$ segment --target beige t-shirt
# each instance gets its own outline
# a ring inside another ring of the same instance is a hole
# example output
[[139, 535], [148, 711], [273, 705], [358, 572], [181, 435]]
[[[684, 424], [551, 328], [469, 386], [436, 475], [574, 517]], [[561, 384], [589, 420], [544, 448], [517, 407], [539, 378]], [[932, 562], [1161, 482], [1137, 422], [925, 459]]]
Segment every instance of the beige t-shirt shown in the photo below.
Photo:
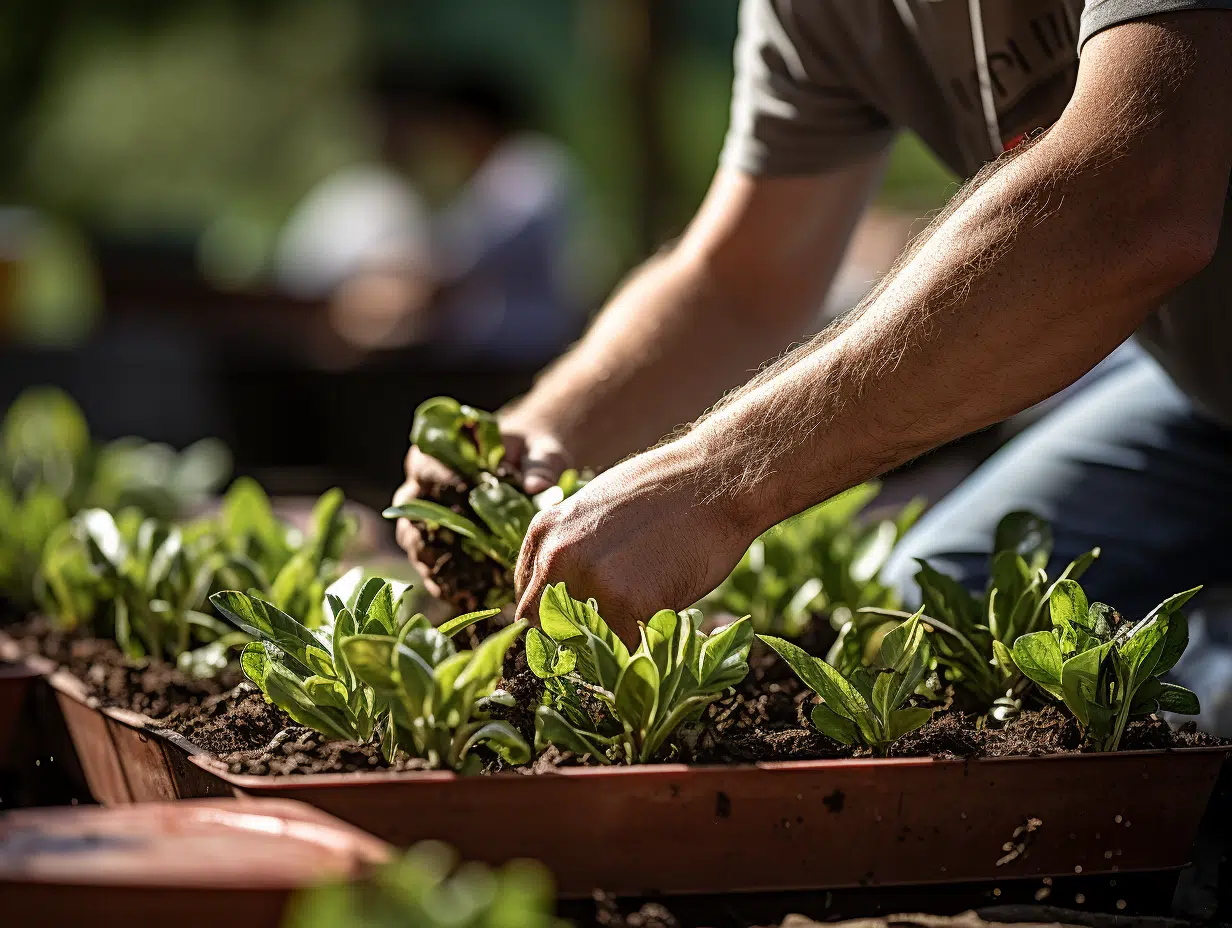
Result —
[[[1080, 47], [1093, 34], [1124, 22], [1182, 10], [1232, 10], [1232, 0], [944, 0], [742, 0], [731, 121], [721, 163], [757, 176], [819, 174], [886, 147], [900, 128], [912, 128], [955, 172], [968, 177], [1027, 133], [1055, 123], [1073, 93]], [[1232, 210], [1227, 210], [1215, 258], [1205, 270], [1173, 292], [1139, 330], [1140, 338], [1174, 378], [1205, 410], [1232, 424]]]

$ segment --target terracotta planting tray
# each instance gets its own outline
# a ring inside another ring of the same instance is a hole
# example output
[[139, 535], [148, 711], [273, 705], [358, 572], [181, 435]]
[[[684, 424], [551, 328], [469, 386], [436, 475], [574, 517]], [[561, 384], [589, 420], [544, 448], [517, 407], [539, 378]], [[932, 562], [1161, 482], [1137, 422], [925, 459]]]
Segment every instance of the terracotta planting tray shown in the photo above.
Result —
[[94, 798], [104, 805], [225, 796], [231, 791], [209, 769], [189, 763], [189, 757], [202, 752], [176, 733], [156, 727], [147, 716], [121, 709], [97, 707], [87, 696], [83, 684], [66, 671], [57, 670], [47, 678], [71, 738], [85, 779]]
[[278, 801], [263, 802], [228, 799], [134, 806], [114, 809], [89, 808], [24, 810], [0, 817], [0, 916], [5, 925], [163, 925], [244, 928], [277, 928], [290, 893], [320, 880], [360, 878], [389, 857], [388, 845], [301, 803]]
[[1186, 865], [1196, 831], [1228, 749], [1218, 748], [947, 761], [924, 759], [810, 761], [727, 767], [664, 765], [635, 768], [566, 768], [552, 774], [461, 777], [444, 772], [263, 777], [218, 773], [238, 795], [300, 799], [402, 847], [427, 838], [448, 840], [466, 857], [496, 863], [519, 856], [540, 859], [554, 872], [561, 895], [577, 897], [599, 888], [624, 895], [642, 895], [892, 886], [1174, 869]]
[[0, 769], [6, 769], [14, 760], [13, 754], [20, 721], [28, 707], [29, 694], [40, 675], [36, 668], [24, 662], [12, 663], [0, 661]]
[[[0, 633], [0, 659], [9, 659], [24, 677], [44, 677], [52, 697], [35, 701], [33, 727], [41, 731], [61, 727], [66, 728], [79, 765], [93, 798], [104, 805], [229, 795], [229, 788], [207, 770], [188, 762], [188, 757], [201, 751], [176, 733], [158, 727], [146, 716], [126, 710], [100, 707], [89, 695], [81, 681], [49, 660], [38, 656], [21, 655], [13, 641]], [[3, 689], [0, 684], [0, 751], [4, 748]]]

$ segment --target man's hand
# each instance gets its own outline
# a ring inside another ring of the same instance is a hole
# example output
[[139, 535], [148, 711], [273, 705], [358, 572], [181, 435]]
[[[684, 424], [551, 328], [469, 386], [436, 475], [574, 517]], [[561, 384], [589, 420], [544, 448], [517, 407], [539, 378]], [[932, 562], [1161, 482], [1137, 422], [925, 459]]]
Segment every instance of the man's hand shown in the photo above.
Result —
[[548, 583], [565, 582], [573, 598], [595, 598], [607, 622], [631, 648], [638, 640], [637, 620], [647, 620], [661, 608], [686, 609], [719, 584], [731, 571], [752, 539], [721, 502], [705, 501], [698, 478], [703, 460], [697, 446], [685, 439], [642, 454], [600, 475], [573, 497], [535, 516], [522, 548], [515, 575], [519, 599], [517, 615], [534, 619], [541, 594]]
[[[561, 443], [548, 428], [522, 420], [516, 410], [499, 415], [506, 459], [523, 475], [523, 489], [530, 494], [539, 493], [556, 483], [561, 473], [571, 465], [570, 456]], [[461, 478], [440, 462], [412, 446], [405, 459], [406, 481], [398, 488], [392, 500], [395, 506], [417, 498], [433, 499], [442, 487], [454, 487], [461, 492], [464, 488]], [[407, 519], [399, 519], [396, 526], [397, 542], [426, 579], [430, 572], [420, 561], [424, 542], [416, 525]], [[425, 587], [431, 596], [440, 596], [440, 591], [431, 580], [425, 579]]]

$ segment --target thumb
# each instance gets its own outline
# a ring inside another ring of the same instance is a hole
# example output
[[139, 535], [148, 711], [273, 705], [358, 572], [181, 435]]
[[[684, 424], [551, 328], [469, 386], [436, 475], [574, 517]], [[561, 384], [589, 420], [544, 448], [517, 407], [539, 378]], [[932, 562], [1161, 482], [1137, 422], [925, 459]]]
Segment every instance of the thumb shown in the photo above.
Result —
[[564, 470], [570, 466], [568, 455], [559, 441], [552, 436], [546, 435], [539, 435], [528, 438], [522, 462], [524, 492], [532, 495], [542, 492], [555, 484]]

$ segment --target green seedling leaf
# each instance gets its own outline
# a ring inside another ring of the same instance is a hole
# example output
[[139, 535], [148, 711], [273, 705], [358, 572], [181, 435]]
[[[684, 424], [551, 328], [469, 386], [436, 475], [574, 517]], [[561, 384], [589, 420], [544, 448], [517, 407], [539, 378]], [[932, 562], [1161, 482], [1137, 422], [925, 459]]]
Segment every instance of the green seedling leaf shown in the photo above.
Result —
[[529, 498], [509, 484], [501, 481], [489, 474], [483, 474], [468, 496], [470, 505], [494, 536], [515, 551], [519, 550], [536, 512], [535, 506]]
[[592, 736], [573, 727], [559, 712], [547, 705], [541, 705], [536, 710], [535, 717], [536, 739], [536, 749], [540, 751], [551, 745], [579, 756], [588, 755], [604, 764], [611, 762], [596, 740], [592, 740]]
[[813, 709], [810, 717], [815, 727], [822, 733], [841, 744], [848, 745], [853, 745], [861, 743], [861, 734], [857, 726], [849, 719], [839, 715], [824, 703], [819, 703]]
[[442, 623], [438, 628], [439, 633], [447, 637], [452, 637], [483, 620], [494, 617], [500, 613], [501, 609], [488, 609], [461, 615]]
[[1060, 645], [1054, 632], [1041, 631], [1020, 637], [1014, 644], [1012, 654], [1014, 663], [1023, 674], [1055, 698], [1063, 699], [1062, 681], [1063, 657]]
[[506, 720], [480, 722], [466, 740], [460, 752], [460, 757], [465, 758], [476, 745], [483, 744], [490, 748], [508, 764], [516, 766], [528, 763], [532, 755], [531, 749], [519, 732]]
[[994, 552], [1010, 551], [1022, 557], [1031, 571], [1045, 569], [1052, 552], [1053, 536], [1051, 526], [1046, 520], [1028, 511], [1017, 511], [1007, 514], [999, 523], [995, 531]]

